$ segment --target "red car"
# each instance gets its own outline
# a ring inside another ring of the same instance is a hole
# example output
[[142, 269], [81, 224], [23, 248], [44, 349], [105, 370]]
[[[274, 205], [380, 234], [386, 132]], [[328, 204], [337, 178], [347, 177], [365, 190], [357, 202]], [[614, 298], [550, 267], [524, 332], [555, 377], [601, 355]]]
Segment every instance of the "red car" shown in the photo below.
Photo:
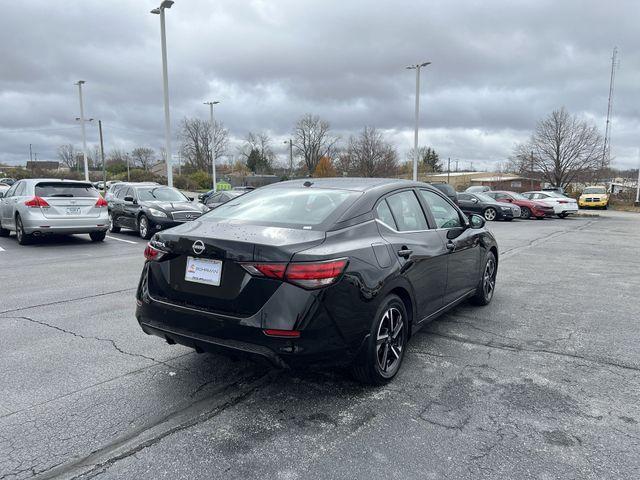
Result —
[[552, 217], [554, 214], [554, 207], [543, 202], [531, 200], [516, 192], [508, 191], [489, 191], [484, 193], [501, 202], [512, 203], [521, 208], [521, 218], [528, 219], [534, 217], [538, 219], [542, 219], [546, 217]]

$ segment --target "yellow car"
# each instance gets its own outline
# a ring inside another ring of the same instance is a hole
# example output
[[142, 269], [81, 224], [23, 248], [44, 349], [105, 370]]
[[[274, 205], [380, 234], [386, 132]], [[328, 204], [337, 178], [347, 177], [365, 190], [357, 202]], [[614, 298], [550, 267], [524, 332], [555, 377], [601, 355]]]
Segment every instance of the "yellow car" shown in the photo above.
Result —
[[609, 195], [607, 192], [606, 187], [602, 186], [592, 186], [584, 189], [578, 200], [578, 206], [581, 208], [590, 207], [607, 208], [609, 201]]

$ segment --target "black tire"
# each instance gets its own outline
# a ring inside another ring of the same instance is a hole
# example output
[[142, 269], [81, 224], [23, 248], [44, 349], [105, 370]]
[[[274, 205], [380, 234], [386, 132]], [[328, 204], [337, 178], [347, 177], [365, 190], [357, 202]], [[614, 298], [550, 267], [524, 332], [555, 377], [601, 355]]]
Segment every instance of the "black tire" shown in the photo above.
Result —
[[483, 212], [483, 217], [484, 217], [486, 221], [493, 221], [497, 219], [497, 213], [496, 209], [492, 207], [487, 207]]
[[493, 252], [489, 252], [485, 258], [481, 277], [474, 296], [470, 300], [473, 304], [482, 306], [487, 305], [491, 302], [495, 291], [496, 278], [497, 272], [497, 264], [495, 256]]
[[[389, 295], [382, 302], [373, 322], [368, 340], [361, 357], [352, 367], [353, 376], [362, 383], [370, 385], [382, 385], [392, 380], [400, 369], [405, 352], [408, 338], [409, 320], [404, 303], [397, 295]], [[395, 333], [388, 334], [393, 329]]]
[[10, 232], [9, 230], [2, 227], [2, 224], [0, 219], [0, 237], [8, 237], [10, 236]]
[[98, 232], [92, 232], [89, 234], [92, 241], [93, 242], [103, 242], [106, 236], [106, 231], [100, 231]]
[[24, 229], [21, 218], [18, 214], [15, 221], [16, 223], [16, 237], [19, 245], [28, 245], [30, 242], [32, 237], [24, 232]]
[[567, 217], [568, 215], [568, 213], [564, 212], [561, 213], [556, 215], [560, 218], [563, 219]]
[[150, 239], [153, 234], [152, 227], [151, 229], [151, 224], [146, 215], [142, 214], [138, 220], [138, 230], [140, 237], [147, 240]]
[[530, 219], [531, 217], [531, 210], [527, 207], [522, 207], [521, 210], [521, 218], [526, 219]]
[[602, 207], [605, 211], [606, 210], [608, 209], [608, 205], [606, 205]]
[[108, 215], [109, 217], [109, 231], [113, 233], [119, 233], [121, 229], [121, 227], [117, 226], [111, 212], [110, 211]]

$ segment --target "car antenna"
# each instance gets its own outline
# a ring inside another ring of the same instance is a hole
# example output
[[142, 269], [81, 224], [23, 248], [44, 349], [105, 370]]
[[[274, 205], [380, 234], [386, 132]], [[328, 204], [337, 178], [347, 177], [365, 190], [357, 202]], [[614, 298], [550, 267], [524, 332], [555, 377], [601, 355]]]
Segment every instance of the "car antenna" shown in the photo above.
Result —
[[303, 184], [304, 187], [311, 187], [313, 184], [313, 182], [307, 181], [306, 180]]

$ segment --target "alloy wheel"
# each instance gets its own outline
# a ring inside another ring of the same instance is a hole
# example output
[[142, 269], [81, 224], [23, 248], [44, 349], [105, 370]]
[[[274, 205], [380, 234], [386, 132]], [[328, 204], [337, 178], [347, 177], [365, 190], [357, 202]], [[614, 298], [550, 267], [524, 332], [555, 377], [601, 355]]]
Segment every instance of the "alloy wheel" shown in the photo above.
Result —
[[483, 290], [486, 300], [490, 300], [493, 295], [495, 287], [495, 272], [496, 274], [495, 265], [495, 261], [493, 258], [489, 258], [486, 265], [483, 277]]
[[22, 222], [19, 216], [16, 219], [16, 236], [18, 243], [22, 243], [24, 235]]
[[140, 219], [139, 224], [139, 231], [140, 235], [142, 238], [146, 238], [148, 231], [148, 222], [146, 218], [147, 217], [142, 216]]
[[382, 317], [377, 330], [376, 353], [378, 367], [384, 376], [392, 376], [399, 367], [402, 357], [404, 345], [405, 332], [403, 331], [404, 325], [404, 320], [401, 311], [397, 308], [392, 306], [386, 310]]
[[495, 220], [497, 214], [495, 209], [491, 208], [487, 208], [484, 212], [484, 216], [485, 220], [490, 221], [491, 221]]

